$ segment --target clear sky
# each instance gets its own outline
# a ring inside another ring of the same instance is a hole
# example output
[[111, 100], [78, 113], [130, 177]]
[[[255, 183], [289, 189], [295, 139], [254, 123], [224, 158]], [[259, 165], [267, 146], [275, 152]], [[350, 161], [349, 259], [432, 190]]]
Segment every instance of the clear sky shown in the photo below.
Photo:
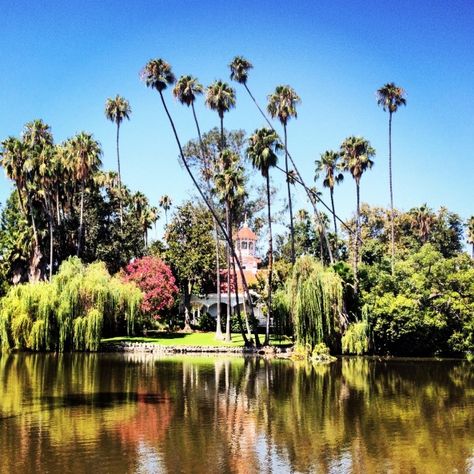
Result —
[[[352, 134], [367, 137], [377, 151], [374, 168], [362, 178], [362, 200], [375, 205], [389, 205], [388, 174], [387, 116], [376, 104], [375, 90], [391, 80], [406, 89], [408, 105], [395, 115], [393, 130], [394, 187], [396, 206], [405, 210], [426, 202], [434, 208], [444, 205], [466, 218], [474, 213], [474, 144], [474, 4], [468, 0], [341, 1], [332, 0], [200, 2], [180, 1], [50, 1], [0, 0], [0, 139], [20, 133], [25, 122], [39, 117], [51, 125], [57, 142], [83, 130], [92, 132], [104, 148], [104, 168], [115, 169], [115, 126], [104, 118], [104, 100], [119, 93], [129, 99], [133, 111], [130, 123], [123, 124], [121, 136], [122, 177], [131, 190], [142, 190], [156, 206], [161, 195], [169, 194], [178, 203], [192, 192], [192, 184], [178, 163], [176, 146], [156, 93], [139, 81], [139, 71], [150, 58], [161, 57], [171, 63], [177, 76], [190, 73], [197, 76], [204, 85], [221, 78], [228, 80], [228, 64], [235, 55], [245, 55], [254, 65], [248, 84], [262, 105], [277, 84], [290, 84], [302, 98], [298, 119], [289, 123], [289, 147], [306, 180], [311, 183], [315, 158], [326, 149], [337, 149], [344, 138]], [[236, 84], [238, 107], [225, 116], [225, 127], [252, 130], [264, 124], [243, 88]], [[190, 111], [176, 103], [169, 92], [168, 99], [183, 141], [196, 136]], [[336, 207], [341, 216], [348, 217], [355, 207], [354, 181], [348, 178], [336, 191]], [[196, 108], [204, 129], [218, 125], [218, 115], [204, 108], [202, 99]], [[4, 202], [11, 186], [2, 174], [0, 181], [0, 202]], [[304, 203], [303, 194], [295, 189], [298, 207]], [[283, 189], [283, 178], [275, 174], [275, 184]]]

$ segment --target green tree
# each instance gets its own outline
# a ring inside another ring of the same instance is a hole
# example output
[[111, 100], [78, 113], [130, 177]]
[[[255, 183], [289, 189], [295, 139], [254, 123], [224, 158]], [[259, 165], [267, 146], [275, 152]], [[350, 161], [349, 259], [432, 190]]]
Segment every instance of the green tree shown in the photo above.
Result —
[[350, 172], [356, 184], [356, 231], [354, 241], [354, 276], [355, 292], [357, 293], [358, 278], [357, 273], [359, 256], [360, 224], [360, 184], [361, 178], [364, 172], [373, 166], [373, 161], [370, 159], [375, 155], [375, 151], [371, 146], [369, 141], [361, 137], [350, 136], [343, 141], [341, 148], [342, 168], [346, 171]]
[[[108, 98], [105, 105], [105, 114], [107, 119], [115, 123], [117, 127], [116, 130], [116, 143], [117, 163], [118, 177], [119, 193], [121, 196], [121, 184], [122, 182], [120, 160], [119, 141], [120, 126], [124, 119], [130, 120], [131, 108], [129, 102], [124, 98], [117, 94], [115, 98]], [[120, 198], [120, 221], [122, 227], [123, 225], [123, 208], [122, 201]]]
[[267, 128], [255, 130], [253, 135], [249, 139], [249, 144], [247, 150], [247, 154], [252, 163], [253, 167], [261, 172], [266, 181], [267, 197], [268, 229], [268, 243], [269, 247], [268, 254], [268, 278], [267, 282], [268, 288], [266, 325], [265, 344], [269, 344], [270, 326], [270, 322], [272, 307], [272, 282], [273, 260], [273, 247], [271, 211], [270, 186], [270, 168], [277, 166], [277, 154], [282, 147], [275, 132]]
[[324, 173], [323, 182], [323, 187], [329, 188], [330, 192], [331, 203], [335, 236], [335, 253], [337, 253], [337, 225], [334, 201], [334, 191], [335, 185], [343, 181], [343, 174], [339, 172], [340, 168], [339, 161], [340, 157], [339, 153], [332, 151], [325, 151], [321, 156], [319, 160], [316, 160], [316, 174], [315, 179], [319, 179], [320, 173]]
[[214, 251], [215, 251], [212, 233], [213, 227], [212, 216], [207, 209], [201, 205], [196, 205], [190, 202], [186, 202], [182, 205], [177, 207], [172, 219], [170, 220], [165, 237], [167, 248], [164, 254], [164, 259], [171, 267], [175, 276], [183, 298], [183, 305], [185, 317], [185, 326], [190, 329], [190, 298], [193, 293], [206, 293], [212, 286], [212, 279], [215, 272], [214, 264], [215, 260]]
[[391, 223], [391, 261], [392, 275], [394, 270], [395, 250], [394, 213], [393, 192], [392, 169], [392, 117], [401, 105], [406, 105], [405, 92], [402, 88], [397, 86], [392, 82], [386, 84], [376, 91], [378, 105], [382, 107], [384, 111], [388, 111], [389, 115], [389, 175], [390, 197], [390, 203], [391, 213], [390, 217]]
[[272, 118], [277, 117], [282, 125], [284, 130], [285, 165], [290, 221], [291, 249], [292, 263], [295, 262], [294, 235], [293, 215], [291, 191], [291, 181], [289, 178], [288, 153], [287, 126], [289, 119], [293, 117], [297, 119], [297, 113], [296, 106], [302, 101], [296, 93], [289, 85], [284, 86], [282, 85], [276, 87], [274, 93], [268, 96], [268, 104], [267, 109]]

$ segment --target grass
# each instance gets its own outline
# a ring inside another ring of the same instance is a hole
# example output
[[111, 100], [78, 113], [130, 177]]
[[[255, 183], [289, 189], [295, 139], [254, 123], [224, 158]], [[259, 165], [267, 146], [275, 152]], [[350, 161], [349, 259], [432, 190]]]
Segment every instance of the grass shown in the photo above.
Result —
[[[118, 337], [102, 339], [101, 343], [130, 342], [136, 342], [153, 343], [165, 346], [201, 346], [205, 347], [214, 346], [223, 346], [240, 347], [244, 345], [243, 339], [241, 334], [232, 334], [232, 342], [216, 340], [214, 332], [179, 333], [181, 332], [169, 333], [163, 332], [153, 336], [143, 337]], [[270, 343], [273, 345], [287, 345], [292, 344], [291, 340], [283, 335], [281, 339], [277, 336], [270, 335]], [[263, 342], [264, 335], [260, 335], [260, 341]]]

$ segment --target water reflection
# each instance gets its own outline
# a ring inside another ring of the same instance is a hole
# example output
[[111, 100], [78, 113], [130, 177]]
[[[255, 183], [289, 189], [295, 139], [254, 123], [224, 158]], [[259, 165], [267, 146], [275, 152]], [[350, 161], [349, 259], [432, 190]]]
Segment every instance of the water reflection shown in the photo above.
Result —
[[172, 472], [226, 472], [241, 473], [264, 472], [337, 472], [372, 473], [385, 472], [474, 473], [474, 367], [461, 361], [438, 361], [343, 359], [332, 365], [318, 366], [260, 359], [188, 357], [161, 359], [149, 355], [89, 354], [17, 354], [0, 356], [0, 472]]

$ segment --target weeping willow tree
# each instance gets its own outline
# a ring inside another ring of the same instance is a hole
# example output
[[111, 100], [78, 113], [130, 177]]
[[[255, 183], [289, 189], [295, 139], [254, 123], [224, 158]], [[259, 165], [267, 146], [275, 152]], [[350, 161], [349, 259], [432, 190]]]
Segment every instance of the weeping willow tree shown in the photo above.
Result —
[[58, 273], [53, 277], [52, 281], [19, 285], [13, 287], [0, 303], [0, 343], [3, 350], [18, 349], [63, 351], [68, 350], [85, 350], [94, 351], [98, 349], [101, 337], [105, 334], [110, 335], [121, 333], [133, 334], [134, 328], [138, 322], [142, 293], [133, 283], [125, 283], [117, 277], [111, 277], [102, 262], [85, 265], [75, 256], [63, 263]]
[[285, 298], [278, 298], [278, 313], [282, 314], [286, 305], [286, 311], [291, 316], [297, 346], [307, 348], [312, 352], [315, 347], [322, 343], [334, 350], [339, 349], [341, 332], [340, 321], [343, 305], [343, 286], [340, 278], [331, 268], [326, 268], [314, 258], [309, 256], [304, 256], [297, 259], [292, 272], [286, 284], [285, 293]]
[[342, 353], [361, 355], [368, 353], [370, 348], [371, 333], [370, 329], [367, 306], [364, 306], [362, 310], [362, 320], [351, 323], [348, 327], [342, 338]]

